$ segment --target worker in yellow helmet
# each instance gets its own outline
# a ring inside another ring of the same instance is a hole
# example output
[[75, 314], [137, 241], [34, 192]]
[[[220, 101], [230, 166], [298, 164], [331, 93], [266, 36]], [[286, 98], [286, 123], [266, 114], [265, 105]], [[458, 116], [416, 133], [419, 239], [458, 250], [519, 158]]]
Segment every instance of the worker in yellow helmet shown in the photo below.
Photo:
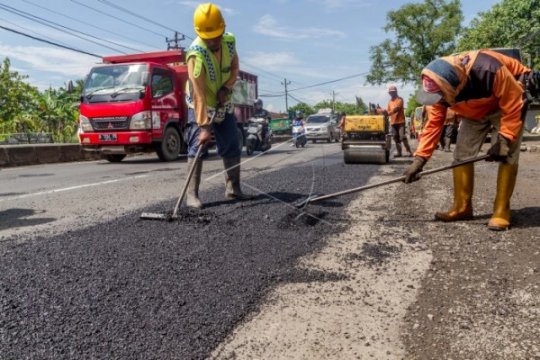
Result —
[[[186, 56], [189, 78], [186, 87], [186, 97], [188, 108], [188, 121], [186, 135], [186, 140], [188, 147], [188, 163], [193, 164], [198, 146], [206, 144], [211, 140], [212, 130], [217, 144], [218, 153], [223, 159], [226, 176], [226, 198], [243, 200], [253, 198], [242, 193], [240, 185], [240, 169], [241, 141], [234, 114], [234, 107], [231, 101], [232, 90], [239, 72], [239, 61], [235, 43], [235, 37], [230, 33], [225, 33], [225, 23], [221, 11], [215, 4], [207, 3], [198, 6], [194, 13], [194, 30], [198, 36], [188, 48]], [[202, 161], [196, 161], [193, 176], [188, 189], [186, 202], [188, 207], [203, 208], [198, 193], [201, 177]], [[216, 113], [214, 123], [210, 125], [208, 120]], [[206, 150], [202, 157], [208, 156]]]

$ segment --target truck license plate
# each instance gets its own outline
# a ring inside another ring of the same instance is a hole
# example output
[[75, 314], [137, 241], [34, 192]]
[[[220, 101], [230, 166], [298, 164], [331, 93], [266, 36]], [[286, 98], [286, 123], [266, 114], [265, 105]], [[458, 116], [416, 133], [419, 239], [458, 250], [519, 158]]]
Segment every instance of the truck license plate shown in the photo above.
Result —
[[102, 141], [117, 141], [117, 134], [112, 133], [110, 134], [100, 134], [99, 138], [101, 142]]

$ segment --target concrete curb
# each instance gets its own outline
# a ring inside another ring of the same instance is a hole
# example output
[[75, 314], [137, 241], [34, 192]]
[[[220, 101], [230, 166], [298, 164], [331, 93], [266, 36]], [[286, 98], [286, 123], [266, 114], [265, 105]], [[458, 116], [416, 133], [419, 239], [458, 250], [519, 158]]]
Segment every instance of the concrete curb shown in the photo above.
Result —
[[37, 144], [35, 145], [22, 145], [0, 146], [0, 167], [8, 167], [41, 164], [78, 161], [93, 160], [97, 160], [102, 158], [101, 154], [83, 151], [79, 144]]

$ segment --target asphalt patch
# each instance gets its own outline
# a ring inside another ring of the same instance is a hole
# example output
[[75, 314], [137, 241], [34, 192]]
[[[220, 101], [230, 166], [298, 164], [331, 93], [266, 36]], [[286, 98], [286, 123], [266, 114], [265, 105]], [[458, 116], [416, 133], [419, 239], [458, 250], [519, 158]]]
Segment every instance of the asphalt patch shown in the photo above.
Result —
[[324, 219], [328, 213], [322, 211], [316, 212], [312, 212], [302, 209], [298, 209], [298, 210], [287, 213], [281, 220], [280, 224], [286, 227], [307, 226], [311, 227], [316, 225], [323, 221], [324, 223]]
[[[207, 359], [212, 350], [229, 335], [235, 326], [257, 310], [268, 291], [281, 282], [338, 281], [341, 274], [329, 272], [311, 272], [298, 268], [297, 261], [300, 257], [316, 252], [324, 246], [326, 238], [346, 230], [344, 207], [352, 197], [342, 197], [342, 206], [310, 205], [310, 211], [323, 220], [305, 225], [283, 221], [291, 209], [286, 203], [305, 197], [313, 188], [311, 164], [301, 164], [247, 179], [250, 186], [269, 193], [252, 201], [238, 202], [223, 201], [223, 187], [210, 191], [202, 183], [200, 193], [203, 204], [215, 204], [200, 211], [182, 209], [178, 221], [141, 221], [141, 212], [167, 212], [175, 206], [175, 199], [90, 227], [50, 237], [38, 237], [20, 244], [17, 238], [5, 239], [0, 256], [0, 357], [5, 359]], [[360, 174], [357, 168], [345, 167], [338, 158], [334, 163], [325, 167], [315, 165], [316, 182], [314, 191], [328, 193], [365, 184], [378, 167], [365, 164]]]

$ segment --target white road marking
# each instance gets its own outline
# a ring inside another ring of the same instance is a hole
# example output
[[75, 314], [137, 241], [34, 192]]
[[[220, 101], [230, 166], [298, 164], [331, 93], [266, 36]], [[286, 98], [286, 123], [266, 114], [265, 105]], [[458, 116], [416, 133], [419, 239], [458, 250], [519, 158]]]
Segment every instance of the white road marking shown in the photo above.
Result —
[[51, 194], [69, 191], [84, 188], [105, 185], [122, 181], [126, 181], [148, 177], [150, 175], [136, 175], [138, 176], [126, 177], [110, 180], [94, 183], [85, 184], [68, 187], [37, 192], [0, 199], [0, 203], [1, 202], [9, 201], [38, 196]]

